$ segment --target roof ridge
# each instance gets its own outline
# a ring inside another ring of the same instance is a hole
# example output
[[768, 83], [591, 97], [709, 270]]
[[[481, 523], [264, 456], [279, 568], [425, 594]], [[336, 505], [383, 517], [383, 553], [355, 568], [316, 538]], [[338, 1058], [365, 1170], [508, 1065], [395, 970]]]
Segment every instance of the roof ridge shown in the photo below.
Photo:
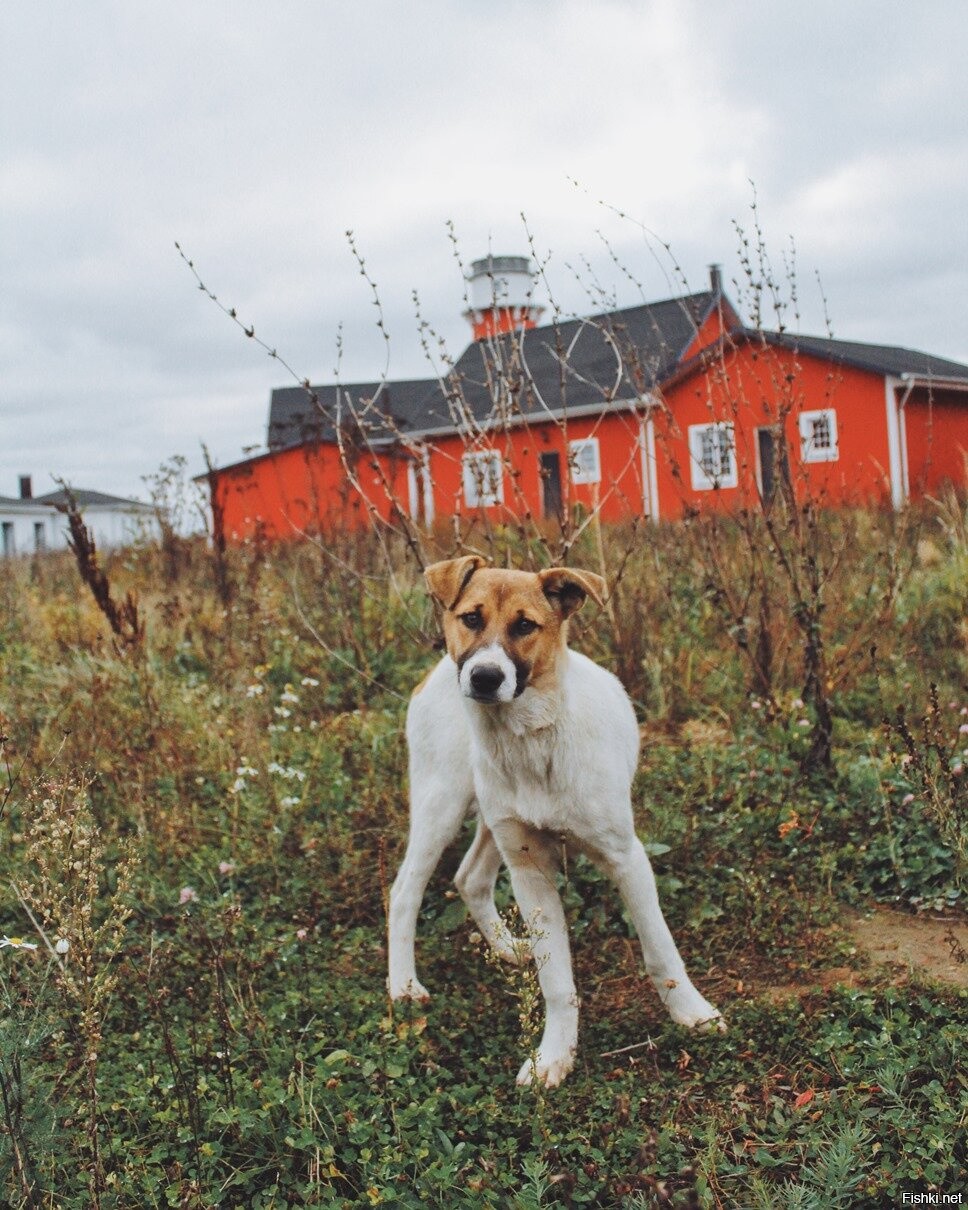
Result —
[[[559, 318], [559, 323], [585, 323], [608, 319], [615, 316], [637, 311], [645, 311], [672, 304], [682, 305], [707, 296], [714, 297], [714, 291], [707, 290], [655, 300], [588, 314], [574, 314], [564, 318]], [[534, 332], [556, 327], [553, 321], [524, 330]]]
[[822, 336], [796, 332], [777, 332], [770, 330], [744, 328], [739, 330], [748, 335], [759, 336], [784, 342], [799, 341], [815, 342], [820, 345], [839, 347], [857, 350], [866, 349], [905, 354], [926, 358], [931, 361], [948, 363], [968, 369], [968, 364], [949, 357], [906, 345], [890, 344], [876, 341], [851, 340], [830, 336]]

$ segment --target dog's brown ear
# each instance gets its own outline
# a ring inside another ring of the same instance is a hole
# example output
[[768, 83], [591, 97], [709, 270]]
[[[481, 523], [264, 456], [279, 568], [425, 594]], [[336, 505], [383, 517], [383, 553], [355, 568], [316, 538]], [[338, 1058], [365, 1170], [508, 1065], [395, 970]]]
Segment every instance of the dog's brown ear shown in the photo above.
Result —
[[452, 610], [456, 605], [476, 570], [485, 565], [485, 560], [476, 554], [439, 562], [427, 567], [424, 572], [425, 580], [431, 594], [445, 609]]
[[589, 595], [597, 604], [602, 605], [607, 586], [605, 580], [597, 574], [584, 570], [564, 568], [549, 568], [538, 573], [544, 594], [562, 614], [566, 618], [576, 611]]

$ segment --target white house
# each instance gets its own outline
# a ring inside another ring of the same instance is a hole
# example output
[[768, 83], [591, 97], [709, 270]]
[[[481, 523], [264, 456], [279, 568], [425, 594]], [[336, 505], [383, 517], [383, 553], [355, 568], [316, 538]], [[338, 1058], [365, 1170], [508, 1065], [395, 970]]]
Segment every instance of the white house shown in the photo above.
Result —
[[[30, 476], [22, 476], [20, 480], [20, 496], [15, 498], [0, 496], [0, 554], [5, 557], [67, 549], [68, 525], [64, 510], [66, 492], [62, 489], [35, 498], [32, 493]], [[72, 493], [97, 546], [106, 549], [122, 546], [155, 531], [154, 513], [150, 506], [138, 501], [114, 496], [92, 490], [72, 489]]]

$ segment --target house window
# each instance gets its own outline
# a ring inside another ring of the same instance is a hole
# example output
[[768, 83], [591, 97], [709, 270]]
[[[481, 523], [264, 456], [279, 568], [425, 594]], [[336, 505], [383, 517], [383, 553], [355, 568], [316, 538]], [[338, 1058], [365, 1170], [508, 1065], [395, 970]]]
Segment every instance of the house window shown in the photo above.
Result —
[[47, 548], [46, 534], [44, 522], [34, 522], [34, 546], [35, 552], [40, 553], [44, 552]]
[[463, 458], [463, 489], [465, 504], [469, 507], [485, 507], [503, 503], [503, 468], [501, 456], [498, 451], [491, 450], [465, 454]]
[[2, 522], [2, 552], [5, 557], [13, 556], [16, 552], [14, 526], [12, 522]]
[[814, 411], [802, 412], [798, 419], [801, 444], [801, 457], [803, 462], [818, 462], [835, 461], [839, 457], [836, 413], [834, 409], [823, 409]]
[[735, 488], [738, 482], [735, 454], [734, 429], [732, 423], [713, 423], [701, 425], [690, 426], [688, 433], [692, 484], [693, 490], [709, 490], [719, 488]]
[[597, 438], [592, 438], [569, 441], [569, 468], [572, 482], [576, 484], [590, 484], [597, 483], [601, 481], [599, 442]]

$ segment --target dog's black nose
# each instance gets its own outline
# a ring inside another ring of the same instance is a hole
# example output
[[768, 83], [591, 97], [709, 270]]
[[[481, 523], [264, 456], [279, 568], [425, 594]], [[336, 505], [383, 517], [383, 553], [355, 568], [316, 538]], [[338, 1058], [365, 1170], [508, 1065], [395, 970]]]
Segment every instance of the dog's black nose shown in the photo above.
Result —
[[470, 676], [470, 685], [475, 694], [484, 697], [492, 696], [501, 685], [505, 678], [504, 672], [496, 665], [481, 664], [473, 669]]

